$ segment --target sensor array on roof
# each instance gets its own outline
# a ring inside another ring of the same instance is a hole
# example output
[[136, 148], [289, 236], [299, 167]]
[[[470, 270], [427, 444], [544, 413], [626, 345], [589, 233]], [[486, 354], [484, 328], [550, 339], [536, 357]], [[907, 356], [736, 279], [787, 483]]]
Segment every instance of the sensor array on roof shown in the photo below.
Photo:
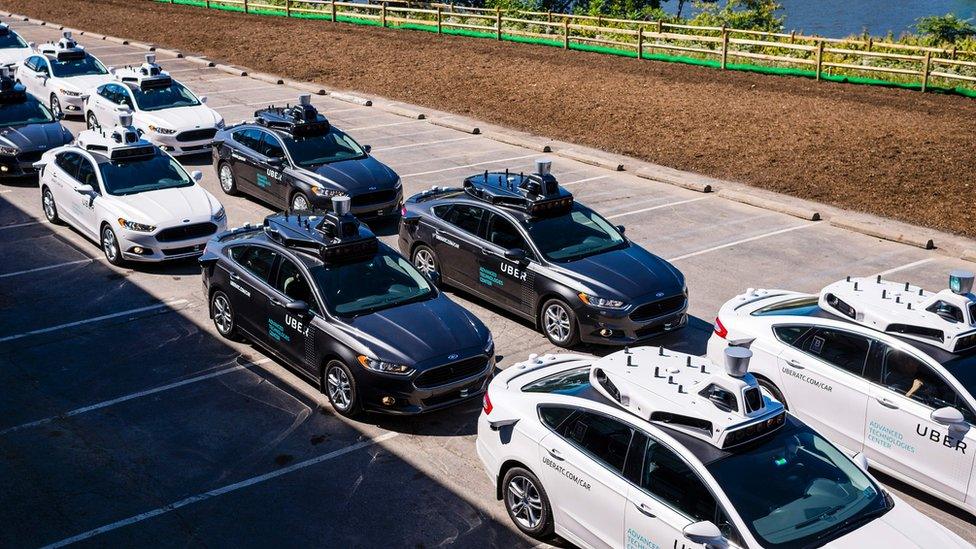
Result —
[[120, 124], [114, 128], [85, 130], [78, 135], [77, 144], [85, 150], [107, 156], [111, 161], [128, 161], [141, 160], [154, 157], [156, 153], [156, 147], [142, 138], [138, 130], [132, 126], [132, 114], [127, 112], [119, 116]]
[[350, 213], [349, 197], [334, 197], [333, 202], [333, 211], [324, 214], [308, 215], [301, 213], [285, 213], [269, 215], [264, 221], [264, 228], [269, 237], [290, 248], [317, 254], [324, 262], [333, 263], [358, 261], [374, 256], [378, 250], [378, 240], [368, 227]]
[[311, 96], [307, 94], [300, 95], [298, 105], [287, 105], [283, 107], [271, 106], [255, 111], [254, 115], [258, 124], [271, 128], [287, 132], [296, 137], [306, 137], [329, 134], [330, 124], [326, 117], [318, 112], [316, 108], [311, 104]]
[[60, 62], [65, 61], [84, 59], [87, 55], [83, 46], [81, 46], [73, 39], [71, 31], [64, 31], [60, 40], [56, 43], [51, 43], [40, 45], [40, 52], [50, 58]]
[[504, 172], [492, 172], [486, 171], [482, 174], [471, 176], [464, 180], [463, 189], [472, 197], [500, 206], [516, 209], [537, 217], [561, 215], [570, 211], [573, 203], [573, 195], [561, 187], [556, 179], [551, 173], [551, 160], [539, 158], [536, 162], [536, 174], [513, 173], [508, 170]]
[[145, 62], [137, 67], [127, 67], [120, 69], [115, 72], [115, 78], [124, 83], [131, 86], [135, 86], [144, 91], [154, 89], [169, 88], [173, 82], [169, 74], [164, 71], [161, 66], [156, 61], [156, 56], [153, 52], [145, 55]]

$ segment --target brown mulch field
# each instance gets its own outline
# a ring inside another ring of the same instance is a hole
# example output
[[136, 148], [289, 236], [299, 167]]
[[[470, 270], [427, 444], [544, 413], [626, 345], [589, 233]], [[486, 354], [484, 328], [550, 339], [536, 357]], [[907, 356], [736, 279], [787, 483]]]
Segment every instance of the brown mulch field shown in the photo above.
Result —
[[766, 189], [976, 237], [971, 183], [976, 172], [976, 99], [746, 73], [632, 59], [539, 46], [316, 21], [246, 15], [138, 0], [0, 0], [1, 8], [95, 32], [138, 39], [301, 80], [315, 80], [332, 87], [356, 90], [469, 116], [554, 138], [583, 144]]

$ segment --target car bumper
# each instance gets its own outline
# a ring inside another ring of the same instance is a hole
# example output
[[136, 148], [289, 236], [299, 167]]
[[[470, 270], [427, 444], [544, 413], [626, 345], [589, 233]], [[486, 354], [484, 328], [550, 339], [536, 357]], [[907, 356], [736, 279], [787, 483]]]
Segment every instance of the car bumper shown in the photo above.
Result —
[[70, 96], [60, 93], [56, 93], [61, 107], [65, 114], [82, 116], [84, 112], [85, 102], [85, 96]]
[[586, 343], [612, 345], [629, 345], [650, 339], [681, 328], [687, 325], [687, 302], [679, 309], [671, 311], [663, 315], [638, 321], [631, 319], [628, 311], [602, 311], [589, 307], [584, 307], [577, 311], [581, 340]]
[[35, 176], [39, 171], [33, 166], [33, 162], [22, 162], [12, 157], [0, 157], [0, 178], [7, 178], [31, 176]]
[[[415, 386], [412, 379], [397, 379], [368, 372], [363, 372], [359, 381], [358, 391], [364, 409], [377, 412], [396, 415], [412, 415], [429, 412], [453, 406], [479, 398], [486, 390], [494, 369], [494, 358], [486, 357], [486, 365], [483, 370], [474, 375], [432, 388], [419, 388]], [[393, 398], [392, 404], [383, 403], [385, 398]]]
[[[163, 242], [158, 241], [153, 234], [140, 233], [126, 230], [117, 230], [116, 235], [123, 258], [129, 261], [138, 262], [157, 262], [178, 260], [197, 257], [202, 254], [207, 244], [214, 235], [209, 235], [191, 239], [177, 241]], [[215, 235], [227, 230], [226, 219], [220, 222], [214, 222], [218, 226]]]
[[[383, 202], [352, 206], [350, 210], [352, 214], [361, 219], [368, 219], [383, 218], [395, 216], [399, 216], [403, 200], [402, 189], [396, 193], [393, 200]], [[317, 209], [327, 210], [331, 210], [332, 206], [332, 198], [323, 196], [312, 197], [313, 207]]]
[[177, 140], [176, 135], [162, 135], [153, 133], [148, 135], [150, 141], [172, 155], [179, 156], [197, 154], [210, 154], [213, 146], [213, 138], [193, 141], [181, 141]]

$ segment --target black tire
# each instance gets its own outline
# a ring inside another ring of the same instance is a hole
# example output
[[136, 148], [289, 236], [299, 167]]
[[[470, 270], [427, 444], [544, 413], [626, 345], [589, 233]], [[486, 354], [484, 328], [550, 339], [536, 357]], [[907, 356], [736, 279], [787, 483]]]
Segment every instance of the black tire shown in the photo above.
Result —
[[[540, 329], [550, 342], [557, 346], [566, 348], [571, 347], [579, 342], [579, 325], [573, 309], [561, 299], [555, 298], [547, 300], [540, 309], [538, 321]], [[558, 324], [558, 328], [554, 327], [553, 323]]]
[[64, 117], [64, 112], [56, 95], [52, 93], [50, 97], [49, 106], [51, 111], [56, 117], [59, 116], [62, 118]]
[[236, 178], [234, 175], [233, 168], [227, 162], [221, 162], [218, 166], [218, 180], [221, 188], [224, 193], [231, 196], [239, 195], [239, 192], [236, 183]]
[[338, 359], [332, 359], [326, 363], [322, 370], [320, 383], [322, 392], [326, 395], [336, 412], [343, 416], [351, 418], [358, 416], [361, 412], [361, 404], [358, 397], [356, 381], [348, 366]]
[[116, 235], [110, 225], [104, 224], [101, 229], [99, 242], [106, 259], [111, 265], [119, 267], [123, 266], [127, 263], [122, 256]]
[[211, 297], [210, 306], [210, 314], [214, 322], [215, 327], [220, 335], [224, 338], [235, 341], [239, 341], [240, 339], [236, 324], [236, 316], [229, 297], [224, 291], [216, 290]]
[[[554, 523], [552, 510], [547, 493], [538, 478], [530, 471], [521, 467], [514, 467], [507, 471], [502, 481], [502, 493], [504, 505], [512, 522], [524, 533], [532, 538], [541, 539], [549, 538], [554, 533]], [[530, 512], [539, 513], [536, 524], [532, 525]], [[520, 497], [518, 493], [519, 489], [523, 490], [522, 502], [533, 502], [519, 505]]]
[[290, 198], [289, 207], [292, 212], [310, 212], [312, 209], [312, 203], [306, 194], [300, 191], [295, 191]]
[[61, 222], [53, 195], [49, 188], [45, 186], [42, 192], [42, 207], [47, 221], [53, 224], [61, 224]]
[[784, 408], [788, 410], [789, 408], [785, 398], [780, 390], [770, 381], [764, 378], [757, 378], [757, 381], [761, 388], [768, 392], [772, 398], [783, 404]]
[[440, 269], [439, 259], [433, 249], [423, 243], [416, 246], [412, 253], [411, 262], [416, 268], [429, 277], [431, 271], [439, 273], [443, 279]]
[[93, 112], [89, 111], [86, 117], [86, 125], [87, 129], [92, 130], [99, 128], [100, 126]]

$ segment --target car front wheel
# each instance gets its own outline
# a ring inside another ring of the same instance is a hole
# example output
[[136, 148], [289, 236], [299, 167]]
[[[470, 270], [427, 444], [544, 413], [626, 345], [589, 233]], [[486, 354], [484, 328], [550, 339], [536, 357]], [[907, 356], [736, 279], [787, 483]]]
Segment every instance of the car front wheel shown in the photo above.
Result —
[[47, 221], [53, 224], [60, 224], [60, 219], [54, 197], [49, 188], [45, 187], [42, 194], [42, 207]]
[[224, 292], [217, 290], [212, 296], [210, 309], [214, 324], [219, 334], [227, 339], [238, 340], [238, 334], [235, 315], [229, 298]]
[[232, 196], [238, 194], [235, 177], [231, 166], [226, 163], [221, 163], [218, 170], [219, 180], [222, 191], [227, 194]]
[[571, 307], [560, 299], [550, 299], [541, 308], [539, 324], [543, 332], [552, 344], [561, 347], [570, 347], [579, 341], [579, 331], [576, 316]]
[[86, 123], [87, 129], [92, 130], [98, 129], [100, 127], [98, 122], [93, 112], [89, 111], [89, 112], [86, 118]]
[[348, 417], [354, 417], [359, 414], [361, 408], [357, 393], [355, 380], [350, 370], [342, 361], [334, 359], [329, 361], [323, 369], [322, 380], [322, 388], [333, 407], [339, 414]]
[[56, 95], [52, 94], [50, 98], [49, 106], [52, 113], [55, 117], [63, 117], [64, 114], [62, 108], [58, 99]]
[[122, 256], [118, 241], [116, 235], [110, 226], [107, 224], [103, 226], [101, 233], [101, 245], [105, 256], [108, 262], [115, 266], [122, 266], [126, 263]]
[[521, 531], [531, 537], [539, 539], [551, 536], [554, 530], [554, 524], [551, 506], [546, 492], [538, 478], [531, 472], [521, 467], [514, 467], [507, 472], [503, 480], [503, 497], [505, 506], [510, 518]]
[[294, 212], [305, 212], [311, 210], [311, 204], [307, 196], [301, 192], [297, 192], [292, 196], [291, 203], [291, 210]]

